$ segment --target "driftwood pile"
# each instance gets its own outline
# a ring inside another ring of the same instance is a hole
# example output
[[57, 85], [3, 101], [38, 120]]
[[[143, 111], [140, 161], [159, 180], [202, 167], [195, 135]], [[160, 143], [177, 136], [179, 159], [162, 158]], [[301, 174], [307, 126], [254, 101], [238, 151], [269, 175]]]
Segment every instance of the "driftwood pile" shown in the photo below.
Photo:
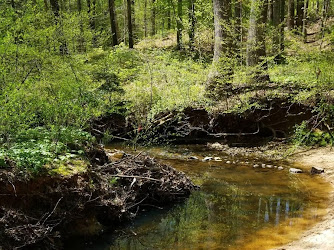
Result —
[[28, 248], [35, 249], [60, 249], [65, 238], [71, 234], [71, 230], [77, 231], [78, 225], [90, 217], [103, 228], [110, 225], [114, 226], [134, 217], [142, 210], [152, 207], [157, 207], [174, 202], [189, 196], [190, 192], [196, 188], [186, 176], [169, 166], [158, 163], [153, 159], [142, 154], [136, 155], [126, 155], [118, 161], [106, 162], [102, 165], [92, 165], [87, 172], [69, 177], [53, 176], [42, 176], [29, 180], [15, 179], [9, 172], [0, 172], [0, 249]]

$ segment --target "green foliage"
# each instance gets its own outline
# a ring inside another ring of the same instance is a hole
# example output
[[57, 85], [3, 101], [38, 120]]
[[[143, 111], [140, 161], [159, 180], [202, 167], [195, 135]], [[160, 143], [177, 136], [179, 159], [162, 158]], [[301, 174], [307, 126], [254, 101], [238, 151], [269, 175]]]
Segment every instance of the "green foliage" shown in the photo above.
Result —
[[304, 122], [301, 124], [296, 126], [295, 133], [293, 139], [293, 143], [298, 145], [317, 146], [321, 146], [321, 147], [329, 145], [333, 145], [334, 141], [334, 139], [330, 133], [322, 131], [323, 130], [317, 129], [309, 129], [306, 122]]
[[38, 127], [33, 129], [29, 129], [17, 134], [14, 139], [12, 137], [13, 143], [3, 145], [0, 149], [0, 167], [7, 167], [14, 166], [21, 170], [25, 170], [29, 173], [36, 174], [43, 170], [46, 164], [65, 162], [71, 159], [80, 158], [84, 157], [84, 147], [95, 141], [90, 134], [81, 130], [68, 127], [56, 128], [52, 130], [48, 130], [42, 127]]

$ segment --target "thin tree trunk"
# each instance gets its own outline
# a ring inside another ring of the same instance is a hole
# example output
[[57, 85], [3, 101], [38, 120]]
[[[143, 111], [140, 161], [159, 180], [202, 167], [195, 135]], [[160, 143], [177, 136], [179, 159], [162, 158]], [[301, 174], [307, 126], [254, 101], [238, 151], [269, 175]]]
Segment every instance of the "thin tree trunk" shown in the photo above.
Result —
[[281, 6], [280, 2], [283, 0], [273, 0], [273, 25], [275, 29], [275, 31], [273, 34], [273, 53], [276, 54], [278, 53], [280, 45], [280, 35], [281, 17]]
[[295, 10], [295, 4], [294, 0], [289, 0], [288, 3], [288, 20], [287, 22], [288, 30], [293, 30], [294, 28], [295, 12], [294, 14]]
[[182, 12], [182, 0], [178, 0], [177, 9], [177, 49], [179, 49], [179, 50], [183, 47], [182, 40], [182, 33], [183, 29], [182, 18], [183, 13]]
[[170, 30], [171, 28], [171, 13], [170, 6], [168, 6], [167, 15], [167, 29]]
[[226, 28], [229, 23], [229, 19], [230, 9], [231, 4], [230, 0], [213, 0], [214, 16], [215, 37], [214, 54], [214, 59], [213, 57], [214, 62], [218, 62], [222, 55], [222, 53], [227, 51], [227, 46], [223, 47], [223, 45], [224, 41], [227, 45], [230, 42], [228, 38], [227, 30]]
[[242, 16], [242, 0], [236, 0], [235, 3], [235, 24], [235, 33], [236, 39], [235, 46], [237, 50], [237, 53], [240, 53], [240, 51], [242, 40], [242, 28], [241, 24]]
[[214, 36], [215, 41], [214, 46], [214, 51], [213, 66], [209, 74], [207, 84], [208, 96], [212, 98], [219, 99], [226, 97], [225, 91], [226, 87], [230, 85], [232, 80], [233, 72], [233, 63], [234, 63], [231, 51], [232, 45], [232, 39], [230, 29], [231, 25], [230, 21], [231, 13], [231, 0], [213, 0], [214, 18], [214, 27], [215, 31]]
[[133, 47], [133, 37], [132, 16], [132, 10], [131, 5], [132, 7], [132, 2], [131, 0], [127, 0], [127, 9], [128, 25], [129, 42], [129, 48], [132, 49]]
[[114, 0], [109, 0], [108, 3], [109, 11], [110, 21], [112, 37], [112, 46], [114, 46], [118, 45], [118, 41], [117, 26], [117, 22], [116, 18], [115, 7]]
[[57, 0], [50, 0], [50, 2], [51, 8], [55, 16], [55, 17], [59, 17], [59, 11], [60, 9], [59, 4]]
[[280, 24], [279, 28], [280, 34], [280, 43], [279, 50], [280, 48], [280, 53], [283, 53], [284, 49], [284, 40], [285, 36], [284, 32], [285, 24], [285, 0], [280, 0]]
[[147, 0], [145, 0], [144, 3], [144, 35], [146, 39], [147, 36]]
[[303, 31], [300, 29], [302, 29], [303, 21], [303, 12], [304, 4], [304, 0], [297, 0], [297, 9], [296, 22], [296, 26], [299, 31]]
[[151, 29], [151, 36], [157, 35], [156, 34], [156, 8], [155, 4], [156, 0], [152, 0], [152, 6], [151, 21], [152, 28]]
[[[267, 17], [268, 21], [272, 24], [273, 22], [273, 16], [274, 8], [273, 1], [275, 0], [269, 0], [268, 5], [268, 13]], [[293, 1], [295, 0], [291, 0]]]
[[247, 66], [254, 66], [258, 64], [258, 57], [256, 49], [257, 45], [257, 15], [258, 17], [257, 10], [257, 0], [252, 0], [251, 3], [250, 15], [249, 22], [249, 26], [247, 40], [247, 63], [246, 61]]
[[303, 21], [303, 26], [302, 31], [304, 39], [304, 42], [307, 42], [307, 28], [306, 28], [308, 16], [308, 12], [309, 0], [305, 0], [304, 5]]
[[195, 15], [195, 0], [188, 0], [188, 8], [189, 22], [190, 26], [189, 31], [189, 42], [190, 50], [193, 50], [195, 39], [195, 26], [196, 22]]

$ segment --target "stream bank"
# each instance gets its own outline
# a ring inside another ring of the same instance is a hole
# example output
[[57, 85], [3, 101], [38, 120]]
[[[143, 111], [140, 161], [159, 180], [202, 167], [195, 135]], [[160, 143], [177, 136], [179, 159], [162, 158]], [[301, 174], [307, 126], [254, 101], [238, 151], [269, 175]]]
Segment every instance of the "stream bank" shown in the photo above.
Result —
[[296, 162], [301, 165], [308, 166], [318, 166], [322, 167], [326, 171], [322, 175], [327, 182], [331, 184], [332, 189], [329, 195], [329, 202], [326, 215], [321, 222], [318, 223], [313, 227], [305, 232], [294, 241], [281, 247], [276, 249], [282, 250], [284, 249], [291, 250], [314, 249], [329, 250], [333, 249], [334, 241], [334, 173], [334, 153], [333, 149], [328, 147], [329, 148], [322, 148], [307, 150], [302, 152], [298, 152], [291, 158]]
[[17, 249], [21, 248], [34, 249], [61, 249], [63, 242], [70, 235], [89, 235], [96, 234], [107, 228], [114, 228], [121, 223], [136, 216], [138, 212], [138, 205], [157, 206], [179, 201], [189, 196], [190, 192], [197, 188], [184, 174], [167, 165], [161, 164], [144, 154], [130, 155], [124, 154], [117, 160], [112, 160], [113, 153], [106, 153], [99, 147], [94, 153], [90, 152], [93, 164], [89, 165], [85, 171], [65, 176], [47, 174], [28, 179], [24, 178], [10, 170], [0, 170], [0, 235], [1, 249]]

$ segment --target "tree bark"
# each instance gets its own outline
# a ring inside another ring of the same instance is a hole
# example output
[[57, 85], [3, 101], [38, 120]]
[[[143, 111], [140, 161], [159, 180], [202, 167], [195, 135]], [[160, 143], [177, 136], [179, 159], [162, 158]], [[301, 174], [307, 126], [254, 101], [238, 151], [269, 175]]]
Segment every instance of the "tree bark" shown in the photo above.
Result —
[[145, 0], [144, 3], [144, 36], [146, 39], [147, 35], [147, 0]]
[[117, 27], [117, 23], [115, 9], [115, 5], [114, 0], [109, 0], [108, 3], [109, 11], [110, 21], [112, 37], [112, 46], [114, 46], [118, 45], [118, 38]]
[[305, 0], [304, 5], [303, 21], [302, 34], [303, 32], [304, 42], [307, 42], [307, 28], [306, 28], [308, 17], [308, 12], [309, 0]]
[[170, 30], [171, 28], [171, 9], [170, 11], [171, 6], [168, 6], [167, 15], [167, 29]]
[[157, 35], [156, 34], [156, 8], [155, 4], [156, 0], [152, 0], [152, 6], [151, 21], [151, 27], [152, 25], [151, 32], [151, 36]]
[[59, 10], [60, 10], [58, 1], [56, 0], [50, 0], [50, 2], [51, 8], [55, 16], [55, 17], [59, 17]]
[[127, 0], [127, 9], [128, 25], [129, 42], [129, 48], [132, 49], [133, 47], [133, 35], [132, 18], [132, 10], [131, 5], [132, 7], [132, 2], [131, 0]]
[[195, 0], [188, 0], [188, 6], [189, 24], [190, 24], [189, 31], [189, 42], [190, 50], [193, 50], [194, 45], [195, 41], [195, 26], [196, 22], [195, 15]]
[[288, 3], [288, 18], [287, 22], [288, 30], [293, 30], [294, 28], [295, 12], [295, 4], [294, 0], [289, 0]]
[[178, 0], [177, 9], [177, 49], [179, 50], [183, 47], [182, 40], [182, 33], [183, 29], [182, 18], [183, 13], [182, 12], [182, 0]]
[[[262, 70], [256, 70], [254, 79], [257, 81], [268, 81], [269, 79], [268, 74], [264, 73], [267, 69], [267, 64], [265, 60], [266, 53], [265, 38], [265, 33], [266, 25], [268, 18], [268, 0], [252, 0], [251, 5], [250, 17], [249, 26], [247, 46], [247, 65], [252, 67], [260, 64]], [[275, 11], [275, 4], [274, 9]]]
[[278, 53], [280, 45], [280, 35], [281, 17], [281, 6], [280, 2], [284, 0], [273, 0], [273, 24], [272, 22], [274, 29], [275, 27], [275, 31], [273, 34], [273, 52], [274, 54]]
[[[226, 28], [229, 24], [230, 10], [231, 4], [230, 0], [213, 0], [214, 16], [215, 37], [214, 54], [214, 59], [213, 57], [214, 62], [218, 62], [224, 52], [227, 52], [228, 48], [230, 44], [230, 38], [228, 38], [228, 32]], [[223, 43], [225, 43], [225, 46], [223, 46]]]
[[[273, 14], [274, 10], [273, 3], [274, 0], [268, 0], [268, 11], [267, 9], [268, 13], [267, 15], [267, 19], [272, 25], [273, 21]], [[291, 0], [293, 1], [295, 0]]]
[[303, 12], [304, 4], [304, 0], [297, 0], [297, 7], [296, 5], [297, 9], [296, 22], [296, 27], [299, 31], [303, 31], [300, 29], [302, 29], [303, 21]]
[[285, 36], [284, 32], [285, 24], [285, 0], [280, 0], [280, 23], [279, 28], [280, 36], [280, 40], [279, 44], [280, 52], [281, 54], [284, 50], [284, 44]]
[[235, 3], [235, 27], [236, 41], [235, 46], [237, 49], [237, 53], [240, 53], [241, 44], [242, 40], [242, 27], [241, 23], [242, 17], [242, 0], [236, 0]]

